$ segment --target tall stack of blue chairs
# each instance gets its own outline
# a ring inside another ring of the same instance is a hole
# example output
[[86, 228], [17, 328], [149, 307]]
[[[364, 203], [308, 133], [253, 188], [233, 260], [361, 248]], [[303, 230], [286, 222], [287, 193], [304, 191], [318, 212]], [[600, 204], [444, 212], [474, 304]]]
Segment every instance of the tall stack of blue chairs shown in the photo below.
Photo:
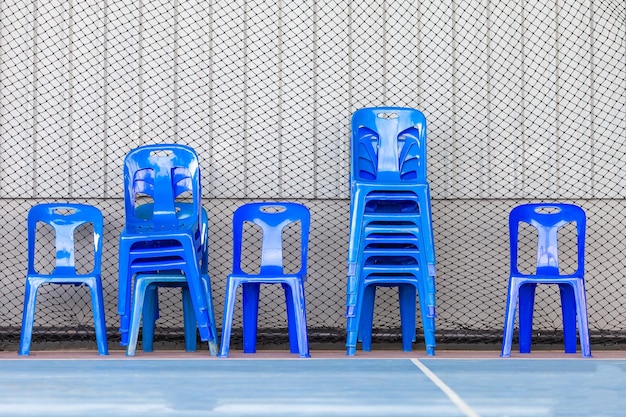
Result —
[[402, 349], [410, 352], [416, 337], [416, 295], [419, 299], [427, 355], [435, 355], [435, 337], [436, 296], [435, 283], [436, 268], [429, 184], [426, 175], [426, 120], [422, 112], [411, 108], [389, 107], [375, 107], [356, 110], [352, 118], [351, 155], [351, 194], [346, 313], [347, 321], [347, 355], [355, 355], [358, 340], [362, 342], [362, 350], [371, 350], [372, 328], [376, 287], [398, 287], [402, 334]]
[[126, 156], [124, 163], [125, 225], [120, 236], [119, 257], [119, 275], [118, 312], [120, 316], [121, 346], [127, 346], [129, 342], [129, 327], [131, 320], [131, 297], [134, 279], [144, 274], [166, 274], [176, 282], [181, 275], [185, 278], [184, 283], [189, 292], [200, 339], [212, 343], [216, 352], [217, 347], [212, 304], [209, 298], [210, 292], [207, 274], [203, 280], [202, 268], [203, 238], [200, 172], [198, 156], [192, 148], [178, 144], [153, 144], [139, 147], [130, 151]]

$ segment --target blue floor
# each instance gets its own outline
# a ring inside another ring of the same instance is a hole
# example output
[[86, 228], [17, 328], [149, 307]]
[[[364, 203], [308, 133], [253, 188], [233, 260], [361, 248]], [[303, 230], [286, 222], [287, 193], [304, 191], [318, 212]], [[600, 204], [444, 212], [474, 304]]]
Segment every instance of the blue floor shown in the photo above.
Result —
[[0, 360], [0, 416], [114, 416], [119, 417], [152, 416], [463, 416], [471, 417], [626, 416], [626, 360], [582, 359], [422, 359], [418, 360], [396, 359], [192, 360], [159, 359], [125, 360], [16, 360]]

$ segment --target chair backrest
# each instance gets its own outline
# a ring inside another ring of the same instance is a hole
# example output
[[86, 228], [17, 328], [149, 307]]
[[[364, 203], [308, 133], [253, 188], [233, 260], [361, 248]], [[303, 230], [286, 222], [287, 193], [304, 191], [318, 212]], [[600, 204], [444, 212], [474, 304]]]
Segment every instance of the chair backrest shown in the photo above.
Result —
[[585, 211], [577, 205], [560, 203], [536, 203], [534, 204], [523, 204], [512, 209], [509, 216], [509, 225], [511, 268], [511, 274], [520, 275], [518, 264], [519, 227], [521, 222], [527, 223], [535, 227], [538, 233], [537, 266], [536, 273], [542, 275], [552, 275], [556, 276], [560, 275], [558, 251], [558, 233], [560, 228], [569, 223], [575, 223], [577, 238], [577, 268], [573, 275], [583, 276], [584, 270], [584, 264], [586, 221]]
[[[139, 147], [132, 150], [126, 155], [124, 163], [125, 205], [126, 224], [138, 227], [143, 227], [167, 229], [186, 222], [201, 223], [201, 182], [198, 156], [194, 150], [186, 145], [176, 144], [152, 144]], [[141, 212], [136, 212], [137, 198], [141, 195], [152, 197], [152, 204], [143, 205]], [[176, 199], [181, 196], [192, 201], [184, 205], [176, 204]], [[152, 213], [146, 213], [146, 207], [151, 208]], [[181, 206], [186, 208], [181, 211]]]
[[103, 217], [100, 210], [95, 207], [82, 204], [60, 203], [49, 203], [35, 205], [29, 210], [27, 220], [28, 246], [28, 274], [36, 273], [35, 264], [35, 252], [37, 237], [37, 223], [45, 223], [52, 227], [55, 233], [54, 240], [56, 256], [55, 267], [52, 273], [76, 275], [75, 244], [75, 231], [80, 225], [91, 223], [93, 227], [93, 252], [94, 256], [93, 273], [100, 273], [101, 267], [103, 226]]
[[236, 209], [233, 216], [233, 239], [234, 244], [233, 261], [233, 272], [237, 274], [244, 273], [241, 267], [244, 223], [249, 222], [261, 227], [262, 232], [260, 274], [266, 274], [279, 275], [284, 273], [283, 266], [283, 230], [289, 225], [296, 222], [300, 222], [300, 253], [301, 261], [300, 270], [296, 273], [305, 277], [307, 272], [307, 265], [308, 243], [310, 223], [310, 213], [307, 207], [299, 203], [287, 202], [266, 202], [261, 203], [248, 203]]
[[411, 108], [389, 107], [359, 108], [352, 117], [351, 166], [351, 182], [366, 181], [373, 181], [385, 183], [412, 182], [426, 183], [427, 168], [426, 161], [426, 119], [422, 112]]

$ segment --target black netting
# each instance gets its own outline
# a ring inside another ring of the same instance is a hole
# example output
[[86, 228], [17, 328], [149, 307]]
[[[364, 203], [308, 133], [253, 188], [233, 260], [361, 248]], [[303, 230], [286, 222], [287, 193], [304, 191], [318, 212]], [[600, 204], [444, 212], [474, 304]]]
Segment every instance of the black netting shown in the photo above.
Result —
[[[177, 142], [194, 146], [202, 161], [204, 207], [210, 212], [210, 267], [218, 328], [221, 324], [225, 278], [231, 268], [231, 213], [246, 201], [289, 200], [306, 203], [312, 215], [307, 302], [311, 342], [343, 343], [349, 199], [349, 121], [357, 108], [382, 105], [414, 107], [423, 111], [428, 121], [428, 173], [431, 186], [437, 263], [437, 338], [440, 343], [499, 343], [502, 328], [509, 262], [507, 216], [512, 207], [530, 201], [569, 201], [583, 206], [588, 216], [586, 281], [592, 342], [611, 344], [626, 338], [624, 297], [626, 180], [622, 169], [626, 156], [626, 4], [619, 0], [412, 2], [326, 0], [295, 2], [252, 1], [50, 2], [6, 0], [0, 1], [0, 213], [2, 349], [14, 349], [20, 330], [26, 265], [26, 213], [34, 203], [64, 200], [93, 204], [103, 211], [105, 222], [103, 277], [110, 342], [117, 342], [117, 242], [123, 223], [122, 160], [130, 149], [146, 143]], [[84, 288], [49, 288], [39, 295], [33, 343], [43, 346], [94, 345], [89, 295]], [[281, 289], [264, 288], [261, 299], [261, 335], [267, 343], [285, 343], [286, 329]], [[544, 341], [560, 341], [560, 305], [557, 290], [538, 290], [534, 328]], [[377, 295], [374, 337], [397, 341], [400, 331], [396, 292], [382, 288]], [[182, 341], [180, 290], [162, 290], [158, 340]]]

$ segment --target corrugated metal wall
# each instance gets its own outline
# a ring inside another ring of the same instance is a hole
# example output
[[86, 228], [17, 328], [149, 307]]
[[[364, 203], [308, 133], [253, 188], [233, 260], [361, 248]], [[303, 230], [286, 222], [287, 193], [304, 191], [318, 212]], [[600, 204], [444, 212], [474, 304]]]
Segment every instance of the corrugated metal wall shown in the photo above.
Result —
[[[229, 215], [241, 199], [304, 199], [317, 216], [312, 251], [309, 309], [313, 326], [342, 328], [347, 223], [350, 115], [363, 106], [390, 105], [417, 107], [425, 113], [429, 124], [428, 152], [439, 266], [440, 329], [493, 328], [500, 326], [508, 268], [506, 218], [509, 208], [522, 201], [572, 199], [585, 206], [590, 216], [590, 281], [612, 282], [589, 292], [603, 302], [590, 310], [596, 330], [622, 330], [622, 251], [606, 256], [624, 243], [623, 223], [613, 221], [624, 211], [626, 143], [626, 5], [621, 0], [492, 0], [396, 2], [382, 0], [262, 1], [0, 0], [0, 196], [3, 200], [3, 271], [5, 318], [15, 326], [21, 311], [25, 212], [35, 201], [61, 199], [88, 200], [105, 210], [109, 234], [105, 275], [110, 326], [115, 323], [116, 240], [122, 225], [122, 159], [128, 150], [144, 143], [176, 141], [192, 145], [201, 155], [206, 206], [213, 211], [212, 260], [218, 310], [221, 306], [220, 282], [229, 269]], [[393, 314], [382, 325], [396, 326]]]

